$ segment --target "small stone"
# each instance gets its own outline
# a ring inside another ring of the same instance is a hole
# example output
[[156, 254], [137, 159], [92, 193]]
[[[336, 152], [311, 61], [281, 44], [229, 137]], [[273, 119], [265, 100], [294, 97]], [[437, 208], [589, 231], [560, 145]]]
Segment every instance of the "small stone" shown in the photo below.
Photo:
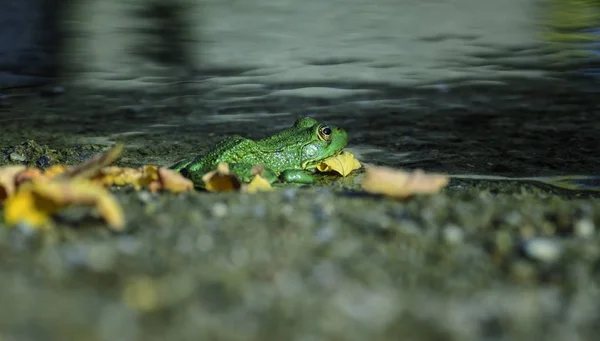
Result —
[[326, 243], [330, 242], [335, 238], [336, 234], [336, 233], [335, 229], [331, 226], [325, 226], [325, 227], [318, 229], [315, 234], [314, 238], [315, 242], [320, 244], [322, 243]]
[[510, 225], [513, 226], [517, 226], [521, 221], [521, 215], [520, 213], [516, 211], [512, 211], [512, 212], [506, 214], [504, 218], [505, 222]]
[[252, 211], [254, 216], [258, 218], [262, 218], [266, 216], [267, 210], [264, 204], [258, 204], [253, 206], [253, 210]]
[[214, 240], [212, 236], [208, 234], [202, 234], [197, 238], [196, 242], [196, 246], [199, 250], [203, 252], [207, 252], [211, 250], [213, 248], [214, 244]]
[[10, 160], [16, 162], [22, 162], [27, 160], [25, 156], [16, 152], [14, 152], [9, 155]]
[[138, 198], [141, 202], [146, 204], [152, 201], [152, 197], [150, 193], [150, 192], [143, 190], [145, 191], [140, 191], [136, 192]]
[[227, 215], [228, 209], [227, 205], [223, 203], [217, 203], [213, 205], [211, 209], [213, 216], [220, 218], [224, 217]]
[[49, 167], [50, 166], [51, 158], [47, 155], [43, 155], [39, 157], [35, 162], [38, 167], [44, 169]]
[[124, 254], [129, 255], [133, 255], [139, 252], [143, 246], [142, 242], [139, 241], [129, 236], [123, 236], [125, 237], [121, 237], [118, 241], [117, 246], [118, 251]]
[[297, 194], [297, 190], [294, 188], [288, 188], [283, 191], [283, 196], [285, 200], [289, 201], [293, 200], [296, 196]]
[[114, 265], [116, 261], [116, 254], [114, 249], [106, 245], [89, 245], [87, 252], [87, 260], [89, 268], [94, 271], [99, 272], [103, 272], [111, 269]]
[[580, 237], [587, 238], [594, 236], [595, 228], [594, 222], [589, 219], [581, 219], [576, 222], [575, 221], [574, 228], [575, 234]]
[[289, 217], [293, 216], [294, 212], [294, 207], [290, 204], [286, 204], [281, 207], [281, 212], [283, 216]]
[[525, 242], [523, 246], [523, 250], [526, 255], [531, 258], [540, 261], [547, 263], [551, 263], [557, 261], [562, 254], [562, 247], [557, 241], [547, 238], [534, 238]]
[[456, 244], [461, 244], [464, 238], [464, 231], [459, 227], [455, 225], [451, 224], [448, 224], [443, 230], [443, 237], [445, 241], [449, 244], [458, 245]]

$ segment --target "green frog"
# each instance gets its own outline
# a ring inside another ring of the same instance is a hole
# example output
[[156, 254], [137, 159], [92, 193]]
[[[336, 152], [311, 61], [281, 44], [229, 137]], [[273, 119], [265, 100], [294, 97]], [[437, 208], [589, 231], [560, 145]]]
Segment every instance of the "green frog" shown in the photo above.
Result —
[[242, 182], [250, 182], [253, 176], [252, 171], [254, 166], [262, 165], [264, 169], [263, 176], [271, 183], [279, 180], [290, 183], [309, 184], [314, 182], [313, 173], [318, 163], [323, 160], [339, 154], [347, 144], [348, 140], [347, 132], [342, 128], [331, 125], [319, 123], [315, 118], [305, 117], [296, 120], [293, 126], [271, 136], [256, 141], [237, 135], [230, 136], [219, 142], [205, 155], [200, 155], [182, 160], [169, 167], [192, 180], [196, 187], [204, 188], [203, 175], [215, 169], [220, 162], [228, 162], [230, 171], [239, 177]]

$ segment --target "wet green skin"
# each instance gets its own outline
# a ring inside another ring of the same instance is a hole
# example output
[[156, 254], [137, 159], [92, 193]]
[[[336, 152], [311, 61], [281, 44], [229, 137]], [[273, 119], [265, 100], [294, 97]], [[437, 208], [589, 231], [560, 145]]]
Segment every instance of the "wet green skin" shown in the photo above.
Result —
[[217, 143], [215, 147], [205, 155], [200, 155], [180, 161], [169, 167], [192, 180], [197, 187], [203, 188], [204, 184], [201, 178], [205, 174], [215, 169], [220, 162], [228, 162], [230, 171], [237, 175], [242, 182], [249, 182], [252, 178], [252, 168], [256, 165], [263, 165], [265, 169], [263, 176], [271, 183], [280, 180], [284, 182], [309, 184], [314, 181], [312, 174], [318, 162], [337, 154], [347, 145], [348, 138], [345, 130], [336, 126], [321, 124], [313, 118], [305, 117], [297, 119], [293, 126], [269, 137], [256, 141], [237, 135], [231, 136]]

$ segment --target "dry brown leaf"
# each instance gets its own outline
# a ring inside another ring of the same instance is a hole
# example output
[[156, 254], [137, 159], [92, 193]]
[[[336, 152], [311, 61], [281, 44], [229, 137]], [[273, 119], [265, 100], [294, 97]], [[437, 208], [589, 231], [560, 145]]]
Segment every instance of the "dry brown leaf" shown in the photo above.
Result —
[[104, 168], [116, 161], [121, 154], [124, 148], [123, 143], [117, 143], [111, 148], [78, 165], [69, 168], [58, 176], [60, 178], [91, 178], [96, 176]]
[[20, 223], [24, 223], [37, 228], [48, 228], [51, 224], [51, 215], [57, 212], [61, 208], [72, 205], [92, 206], [96, 208], [112, 230], [122, 230], [125, 224], [124, 213], [115, 198], [105, 189], [99, 185], [87, 180], [56, 180], [52, 181], [38, 180], [33, 180], [20, 186], [16, 193], [6, 200], [4, 208], [4, 215], [6, 223], [10, 226]]
[[165, 190], [169, 191], [173, 193], [179, 193], [193, 190], [194, 186], [193, 182], [189, 179], [186, 178], [179, 173], [167, 168], [160, 167], [157, 171], [158, 176], [158, 180], [153, 182], [148, 185], [149, 190], [153, 192], [161, 190]]
[[47, 180], [47, 179], [42, 172], [42, 171], [36, 168], [28, 168], [22, 171], [17, 174], [16, 173], [14, 180], [17, 187], [18, 187], [22, 184], [28, 181], [37, 180]]
[[410, 172], [385, 167], [373, 166], [367, 166], [365, 176], [361, 184], [363, 189], [368, 192], [377, 194], [381, 194], [397, 198], [407, 198], [417, 194], [432, 194], [437, 192], [448, 184], [448, 177], [442, 174], [426, 173], [421, 170], [417, 170]]
[[8, 197], [12, 195], [15, 191], [17, 185], [15, 179], [17, 175], [25, 170], [26, 166], [17, 165], [13, 166], [8, 166], [0, 167], [0, 204]]
[[216, 170], [207, 173], [202, 177], [205, 187], [207, 191], [215, 192], [230, 191], [239, 190], [241, 187], [241, 181], [233, 174], [229, 171], [229, 167], [227, 163], [219, 163], [219, 164]]
[[333, 157], [328, 158], [324, 160], [317, 164], [317, 169], [321, 172], [327, 172], [334, 171], [340, 174], [345, 177], [349, 174], [354, 170], [362, 168], [360, 162], [355, 158], [353, 154], [344, 151], [339, 154]]

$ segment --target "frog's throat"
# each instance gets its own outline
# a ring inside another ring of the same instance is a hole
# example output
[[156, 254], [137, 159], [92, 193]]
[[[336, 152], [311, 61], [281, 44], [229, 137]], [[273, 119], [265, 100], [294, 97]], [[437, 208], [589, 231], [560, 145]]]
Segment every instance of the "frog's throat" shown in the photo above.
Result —
[[316, 168], [317, 164], [323, 161], [324, 160], [334, 157], [338, 155], [343, 151], [341, 150], [339, 150], [339, 151], [326, 157], [317, 159], [310, 160], [306, 161], [301, 164], [302, 169], [312, 169]]

